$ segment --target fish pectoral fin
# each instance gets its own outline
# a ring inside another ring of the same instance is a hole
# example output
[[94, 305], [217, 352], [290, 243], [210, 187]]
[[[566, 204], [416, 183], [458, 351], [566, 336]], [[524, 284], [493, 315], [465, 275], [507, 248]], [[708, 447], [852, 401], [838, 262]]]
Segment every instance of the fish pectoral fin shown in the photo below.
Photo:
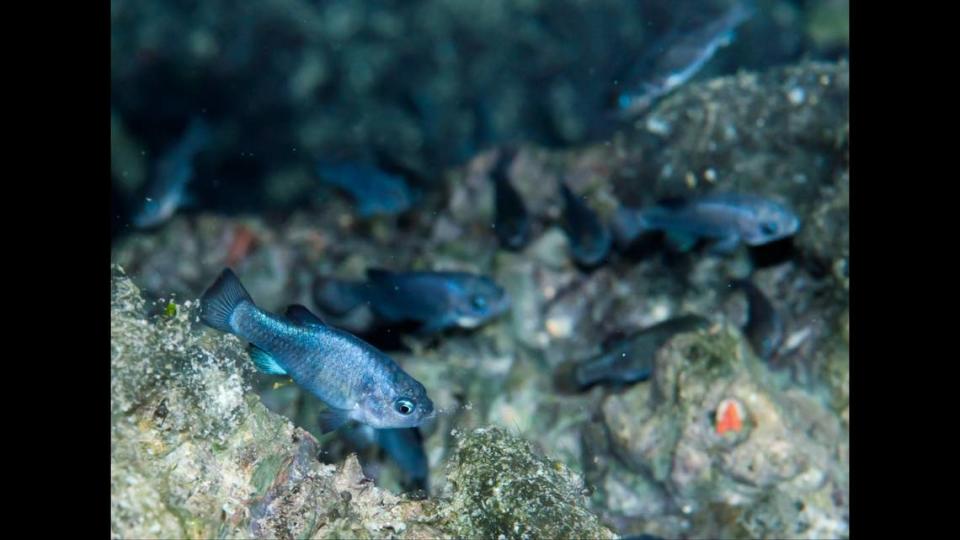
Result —
[[713, 243], [708, 252], [713, 255], [728, 255], [736, 250], [740, 243], [740, 237], [737, 235], [731, 235], [720, 239]]
[[665, 237], [668, 244], [679, 252], [686, 252], [691, 250], [697, 242], [697, 236], [688, 233], [676, 231], [667, 231]]
[[450, 326], [448, 322], [441, 318], [437, 318], [422, 323], [415, 329], [414, 333], [417, 337], [424, 338], [431, 337], [441, 332]]
[[251, 344], [248, 351], [252, 360], [259, 371], [266, 374], [277, 375], [287, 375], [285, 369], [280, 366], [274, 358], [265, 351]]
[[349, 410], [331, 407], [319, 413], [319, 421], [321, 429], [324, 434], [337, 430], [349, 420]]
[[328, 325], [318, 316], [312, 313], [309, 309], [302, 305], [295, 304], [288, 306], [285, 312], [286, 317], [297, 324], [304, 326], [324, 327]]

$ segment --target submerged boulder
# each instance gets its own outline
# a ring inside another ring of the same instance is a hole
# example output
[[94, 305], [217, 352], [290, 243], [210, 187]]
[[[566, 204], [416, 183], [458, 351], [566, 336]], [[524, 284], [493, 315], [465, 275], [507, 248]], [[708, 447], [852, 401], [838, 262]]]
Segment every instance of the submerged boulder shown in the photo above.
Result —
[[477, 428], [462, 438], [450, 463], [448, 479], [452, 499], [444, 511], [450, 516], [451, 527], [458, 537], [509, 538], [615, 538], [614, 534], [600, 523], [596, 516], [586, 509], [582, 482], [562, 463], [537, 455], [526, 441], [510, 434], [504, 428]]

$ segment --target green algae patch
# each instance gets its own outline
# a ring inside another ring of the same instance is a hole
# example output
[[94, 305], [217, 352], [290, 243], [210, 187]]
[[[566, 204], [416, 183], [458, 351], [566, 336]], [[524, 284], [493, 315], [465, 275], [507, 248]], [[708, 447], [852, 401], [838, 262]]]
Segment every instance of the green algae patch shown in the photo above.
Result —
[[283, 459], [279, 456], [269, 456], [258, 463], [251, 478], [251, 483], [255, 490], [255, 496], [260, 496], [264, 495], [279, 472], [283, 463]]

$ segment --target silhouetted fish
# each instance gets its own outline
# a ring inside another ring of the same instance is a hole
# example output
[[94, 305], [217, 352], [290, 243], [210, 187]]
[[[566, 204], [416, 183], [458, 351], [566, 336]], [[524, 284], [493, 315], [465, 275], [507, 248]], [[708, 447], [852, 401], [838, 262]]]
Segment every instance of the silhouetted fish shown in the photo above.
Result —
[[148, 228], [158, 226], [171, 218], [178, 209], [192, 201], [186, 189], [194, 174], [193, 162], [196, 157], [209, 143], [211, 137], [209, 126], [203, 118], [197, 117], [191, 121], [181, 138], [159, 158], [145, 193], [145, 203], [133, 218], [133, 224], [139, 228]]
[[576, 263], [585, 267], [593, 267], [603, 263], [606, 259], [611, 247], [611, 238], [610, 231], [597, 214], [579, 197], [573, 194], [564, 182], [560, 182], [560, 189], [564, 202], [564, 229], [570, 242], [571, 253]]
[[416, 322], [420, 324], [419, 332], [426, 334], [435, 333], [451, 327], [474, 328], [506, 311], [511, 302], [505, 291], [490, 278], [463, 272], [433, 272], [429, 271], [395, 272], [379, 269], [368, 269], [366, 281], [353, 281], [319, 278], [314, 285], [314, 302], [323, 310], [338, 315], [344, 314], [363, 303], [369, 306], [379, 320], [386, 323]]
[[523, 248], [529, 240], [530, 220], [526, 207], [520, 195], [510, 183], [508, 169], [516, 154], [516, 149], [509, 148], [502, 150], [492, 171], [491, 176], [495, 185], [495, 232], [502, 247], [511, 250], [518, 250]]
[[710, 250], [718, 254], [731, 252], [742, 242], [752, 246], [761, 245], [795, 234], [800, 226], [800, 219], [785, 206], [771, 199], [759, 196], [730, 193], [713, 193], [693, 199], [680, 199], [665, 201], [647, 209], [637, 209], [622, 207], [616, 212], [612, 225], [618, 246], [626, 246], [647, 231], [663, 231], [671, 243], [684, 250], [689, 249], [700, 239], [708, 239], [716, 241]]

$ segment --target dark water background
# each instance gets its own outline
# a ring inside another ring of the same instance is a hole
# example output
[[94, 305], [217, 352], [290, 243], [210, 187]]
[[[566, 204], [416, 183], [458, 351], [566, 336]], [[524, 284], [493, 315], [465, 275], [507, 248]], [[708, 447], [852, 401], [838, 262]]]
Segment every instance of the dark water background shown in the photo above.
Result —
[[[415, 181], [429, 190], [447, 167], [460, 164], [487, 148], [509, 142], [565, 147], [606, 137], [614, 126], [605, 120], [618, 86], [638, 64], [652, 56], [663, 39], [716, 17], [730, 3], [717, 0], [625, 0], [356, 1], [274, 1], [237, 3], [220, 1], [111, 1], [111, 27], [114, 235], [130, 231], [130, 217], [142, 202], [153, 159], [178, 138], [192, 118], [203, 116], [217, 129], [216, 143], [199, 157], [191, 187], [197, 201], [194, 207], [224, 212], [288, 212], [308, 203], [315, 182], [314, 161], [321, 158], [367, 159], [377, 155], [417, 173]], [[699, 79], [744, 70], [758, 71], [803, 59], [835, 59], [847, 56], [848, 12], [847, 1], [758, 0], [755, 15], [738, 29], [734, 43], [718, 52], [695, 78]]]

